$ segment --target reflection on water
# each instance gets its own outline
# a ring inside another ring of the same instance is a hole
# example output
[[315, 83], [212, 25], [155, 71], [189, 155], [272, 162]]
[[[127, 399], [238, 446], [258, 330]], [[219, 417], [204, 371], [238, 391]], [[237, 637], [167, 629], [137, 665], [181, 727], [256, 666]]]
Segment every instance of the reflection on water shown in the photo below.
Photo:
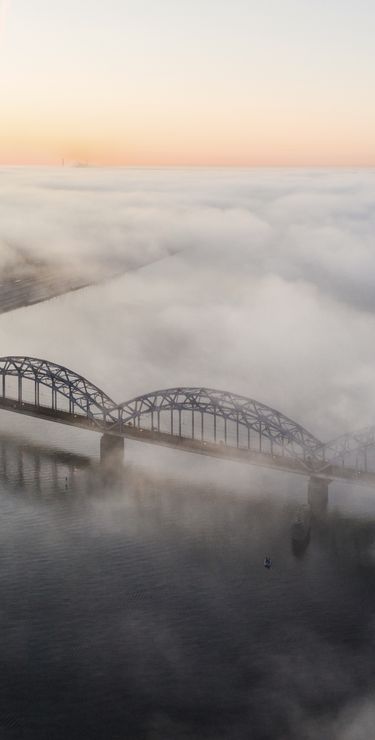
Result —
[[[353, 723], [361, 721], [361, 702], [371, 693], [374, 671], [372, 652], [374, 645], [374, 564], [375, 520], [354, 517], [329, 508], [325, 517], [313, 520], [309, 545], [296, 556], [291, 545], [291, 525], [296, 513], [296, 499], [266, 495], [255, 488], [245, 496], [236, 494], [235, 483], [229, 493], [218, 486], [188, 482], [184, 476], [166, 479], [130, 465], [119, 481], [108, 481], [90, 458], [18, 442], [16, 438], [0, 437], [0, 540], [1, 689], [0, 738], [144, 738], [170, 740], [181, 738], [237, 739], [248, 738], [339, 738], [349, 706]], [[271, 554], [273, 566], [268, 572], [263, 566], [265, 551]]]

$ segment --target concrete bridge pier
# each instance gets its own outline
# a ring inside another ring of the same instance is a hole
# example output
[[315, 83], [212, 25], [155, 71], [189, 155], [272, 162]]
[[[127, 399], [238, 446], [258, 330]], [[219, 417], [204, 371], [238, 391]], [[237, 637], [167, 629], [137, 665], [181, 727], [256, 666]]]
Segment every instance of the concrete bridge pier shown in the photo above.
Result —
[[308, 503], [313, 514], [318, 516], [320, 515], [324, 515], [327, 509], [328, 503], [328, 487], [331, 481], [329, 479], [312, 476], [309, 480], [308, 485]]
[[102, 434], [100, 441], [100, 462], [106, 469], [115, 471], [123, 465], [124, 453], [124, 438], [115, 436], [108, 434]]

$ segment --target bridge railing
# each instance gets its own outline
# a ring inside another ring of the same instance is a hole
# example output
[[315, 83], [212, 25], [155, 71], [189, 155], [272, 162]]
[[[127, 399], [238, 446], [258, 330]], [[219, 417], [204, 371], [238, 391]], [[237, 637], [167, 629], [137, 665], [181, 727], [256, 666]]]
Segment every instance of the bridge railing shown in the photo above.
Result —
[[362, 472], [375, 472], [375, 426], [342, 436], [328, 443], [324, 444], [298, 423], [276, 410], [249, 398], [224, 391], [200, 387], [179, 387], [160, 390], [137, 397], [118, 405], [99, 388], [82, 376], [56, 363], [29, 357], [0, 357], [0, 398], [7, 407], [25, 411], [25, 407], [50, 411], [52, 415], [64, 414], [68, 417], [88, 419], [97, 430], [121, 434], [130, 428], [147, 431], [150, 435], [166, 435], [184, 440], [193, 440], [194, 444], [209, 445], [259, 453], [273, 457], [287, 457], [301, 461], [310, 471], [324, 474], [330, 466]]
[[0, 397], [19, 406], [29, 405], [38, 408], [49, 409], [53, 412], [62, 412], [75, 416], [85, 417], [93, 421], [98, 427], [107, 423], [117, 424], [119, 419], [119, 413], [113, 401], [102, 391], [84, 378], [62, 366], [42, 360], [32, 358], [17, 357], [0, 359]]
[[266, 454], [274, 456], [297, 458], [312, 466], [315, 461], [321, 463], [323, 454], [315, 455], [315, 449], [320, 442], [302, 427], [273, 409], [250, 399], [225, 392], [202, 388], [173, 388], [154, 392], [131, 400], [120, 405], [120, 420], [123, 428], [131, 426], [136, 428], [199, 442], [203, 445], [211, 444]]
[[358, 474], [365, 473], [375, 473], [375, 426], [371, 426], [354, 432], [343, 434], [327, 443], [321, 445], [322, 450], [327, 464], [342, 468], [343, 470], [347, 469], [356, 470]]

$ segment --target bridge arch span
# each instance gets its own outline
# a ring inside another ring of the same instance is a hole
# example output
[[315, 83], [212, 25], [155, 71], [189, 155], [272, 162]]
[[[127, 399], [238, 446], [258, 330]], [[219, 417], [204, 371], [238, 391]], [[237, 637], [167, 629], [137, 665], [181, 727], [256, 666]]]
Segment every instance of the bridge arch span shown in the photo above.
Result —
[[346, 433], [324, 444], [322, 444], [318, 451], [322, 452], [324, 460], [331, 465], [338, 465], [344, 468], [349, 467], [355, 469], [359, 472], [375, 472], [375, 426], [373, 425], [352, 432]]
[[175, 436], [192, 438], [205, 443], [209, 442], [279, 455], [286, 455], [310, 461], [316, 460], [316, 449], [321, 447], [321, 442], [302, 426], [280, 412], [253, 399], [225, 391], [201, 387], [175, 387], [151, 392], [134, 398], [119, 405], [120, 420], [123, 425], [142, 427]]
[[[102, 422], [118, 422], [118, 414], [114, 401], [98, 387], [77, 373], [61, 365], [42, 359], [24, 356], [7, 356], [0, 359], [0, 395], [4, 398], [13, 398], [16, 405], [21, 406], [25, 404], [49, 408], [55, 411], [61, 410], [73, 415], [85, 416], [100, 427]], [[47, 396], [43, 397], [42, 389], [48, 389]], [[25, 393], [27, 385], [27, 398]]]

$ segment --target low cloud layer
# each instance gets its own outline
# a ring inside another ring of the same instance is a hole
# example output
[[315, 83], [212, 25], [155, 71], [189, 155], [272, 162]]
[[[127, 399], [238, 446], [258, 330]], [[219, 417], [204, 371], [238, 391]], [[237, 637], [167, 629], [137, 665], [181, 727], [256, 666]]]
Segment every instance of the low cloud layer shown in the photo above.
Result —
[[103, 387], [112, 397], [122, 400], [157, 387], [201, 384], [242, 393], [272, 405], [300, 421], [318, 436], [329, 438], [344, 431], [375, 422], [375, 351], [372, 340], [375, 328], [375, 173], [371, 171], [173, 170], [61, 170], [3, 169], [0, 173], [0, 266], [13, 243], [35, 257], [70, 264], [78, 273], [116, 269], [119, 264], [128, 268], [149, 265], [103, 285], [0, 317], [1, 354], [27, 354], [46, 357], [76, 369]]

